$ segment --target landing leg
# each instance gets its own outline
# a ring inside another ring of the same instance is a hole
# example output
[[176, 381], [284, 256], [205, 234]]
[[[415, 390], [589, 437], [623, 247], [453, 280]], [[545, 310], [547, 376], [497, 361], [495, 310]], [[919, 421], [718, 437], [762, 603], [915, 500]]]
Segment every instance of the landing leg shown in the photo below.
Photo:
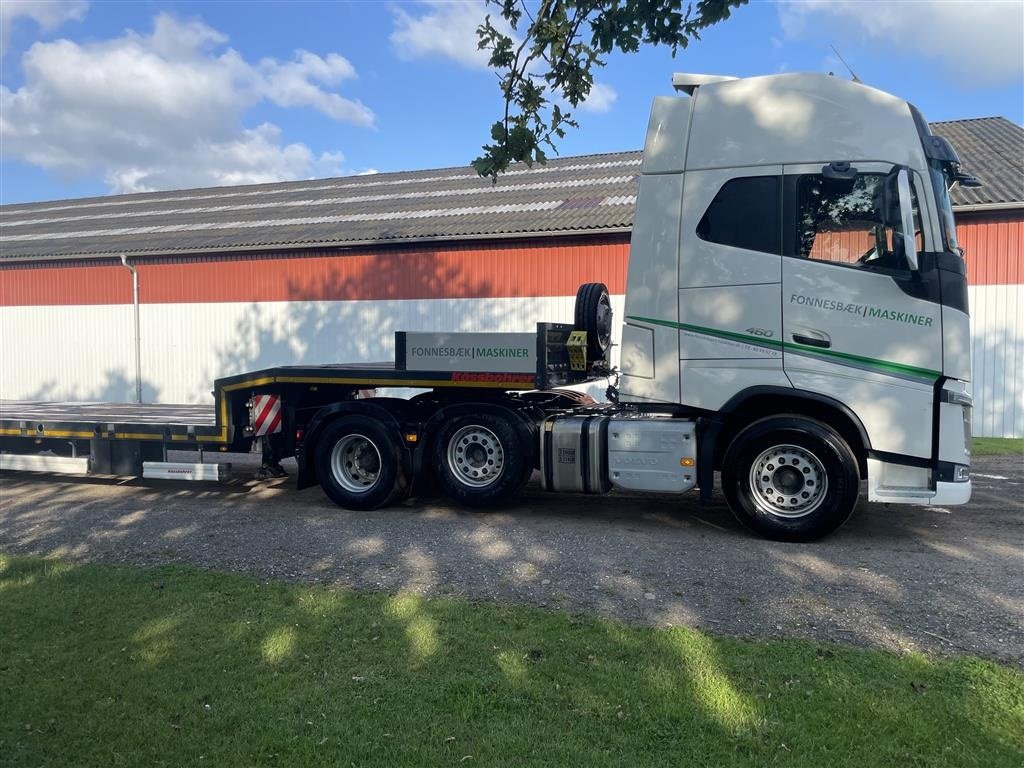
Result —
[[261, 438], [262, 456], [262, 464], [255, 474], [255, 478], [259, 480], [286, 477], [287, 473], [280, 463], [280, 434], [265, 435]]

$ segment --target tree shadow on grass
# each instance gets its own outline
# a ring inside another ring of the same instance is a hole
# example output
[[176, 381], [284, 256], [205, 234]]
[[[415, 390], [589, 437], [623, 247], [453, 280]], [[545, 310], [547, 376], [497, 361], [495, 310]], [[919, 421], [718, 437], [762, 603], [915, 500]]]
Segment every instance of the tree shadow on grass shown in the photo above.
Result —
[[730, 634], [825, 638], [894, 650], [920, 649], [977, 653], [1020, 664], [1024, 658], [1019, 616], [1024, 594], [1018, 577], [1023, 530], [1018, 522], [1020, 504], [1009, 501], [1010, 483], [1024, 478], [1001, 468], [1011, 480], [993, 480], [994, 489], [978, 488], [976, 507], [959, 514], [928, 508], [896, 509], [866, 502], [842, 530], [825, 541], [803, 546], [754, 539], [736, 526], [719, 495], [710, 507], [698, 506], [696, 499], [618, 494], [595, 498], [545, 494], [535, 484], [503, 509], [482, 515], [445, 504], [414, 499], [388, 510], [357, 512], [338, 509], [316, 487], [300, 492], [238, 480], [227, 485], [147, 483], [107, 489], [118, 481], [75, 480], [14, 473], [5, 476], [0, 491], [0, 550], [97, 562], [174, 563], [393, 592], [412, 590], [425, 595], [458, 595], [598, 614], [645, 624], [700, 627]]
[[107, 764], [118, 761], [181, 764], [256, 765], [510, 765], [1014, 765], [1021, 757], [1020, 677], [985, 662], [958, 660], [940, 662], [789, 641], [761, 644], [703, 636], [692, 631], [637, 629], [562, 614], [468, 602], [257, 583], [249, 579], [177, 568], [119, 570], [14, 560], [0, 568], [2, 679], [7, 707], [0, 724], [0, 740], [15, 763]]

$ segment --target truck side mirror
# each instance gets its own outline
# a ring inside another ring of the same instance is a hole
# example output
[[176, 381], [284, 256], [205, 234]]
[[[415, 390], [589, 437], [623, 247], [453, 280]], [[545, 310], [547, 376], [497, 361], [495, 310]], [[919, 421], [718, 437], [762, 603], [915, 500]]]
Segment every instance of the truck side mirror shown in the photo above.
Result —
[[904, 253], [909, 267], [912, 271], [919, 271], [919, 264], [916, 251], [914, 221], [912, 202], [912, 197], [909, 179], [909, 171], [905, 168], [900, 168], [897, 175], [897, 183], [901, 228], [901, 234], [903, 242]]

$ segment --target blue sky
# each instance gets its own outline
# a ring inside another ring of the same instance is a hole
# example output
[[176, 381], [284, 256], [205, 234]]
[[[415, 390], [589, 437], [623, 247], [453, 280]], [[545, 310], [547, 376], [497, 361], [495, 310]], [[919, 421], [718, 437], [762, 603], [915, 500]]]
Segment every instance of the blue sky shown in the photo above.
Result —
[[[483, 12], [478, 2], [202, 3], [166, 2], [108, 3], [71, 0], [49, 3], [4, 0], [0, 7], [3, 46], [0, 79], [0, 202], [9, 203], [128, 192], [465, 165], [476, 155], [501, 107], [493, 75], [481, 64], [472, 31]], [[672, 71], [750, 75], [789, 71], [845, 71], [828, 46], [834, 43], [864, 82], [913, 101], [931, 121], [997, 115], [1024, 122], [1024, 2], [876, 2], [806, 0], [802, 2], [752, 2], [673, 59], [665, 49], [647, 48], [631, 56], [613, 55], [597, 74], [598, 87], [587, 108], [577, 114], [582, 126], [559, 145], [563, 155], [635, 149], [641, 145], [652, 96], [671, 93]]]

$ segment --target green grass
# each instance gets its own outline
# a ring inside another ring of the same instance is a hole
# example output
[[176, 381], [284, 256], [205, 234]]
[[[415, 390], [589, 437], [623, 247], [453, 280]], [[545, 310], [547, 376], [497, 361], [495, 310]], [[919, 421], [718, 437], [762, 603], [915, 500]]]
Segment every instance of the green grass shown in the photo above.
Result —
[[972, 441], [972, 455], [977, 456], [1018, 454], [1024, 454], [1024, 438], [1009, 438], [975, 437]]
[[1024, 758], [1024, 674], [973, 657], [939, 660], [798, 641], [755, 642], [709, 636], [685, 629], [647, 629], [535, 610], [461, 601], [358, 593], [273, 583], [186, 568], [134, 569], [0, 557], [0, 764], [15, 766], [534, 766], [1019, 766]]

